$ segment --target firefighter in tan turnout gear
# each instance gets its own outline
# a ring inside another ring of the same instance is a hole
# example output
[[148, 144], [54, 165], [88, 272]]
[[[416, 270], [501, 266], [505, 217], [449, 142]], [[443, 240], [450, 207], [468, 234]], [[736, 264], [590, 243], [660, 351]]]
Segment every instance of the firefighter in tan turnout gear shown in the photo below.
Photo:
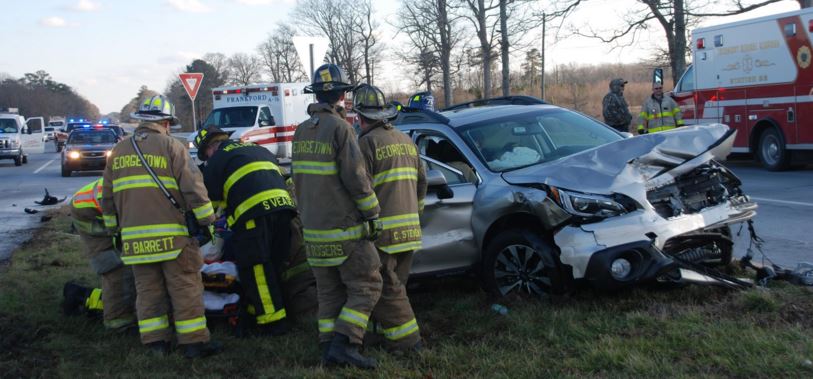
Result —
[[70, 207], [74, 227], [78, 232], [83, 243], [92, 268], [103, 279], [101, 288], [88, 288], [72, 283], [67, 283], [64, 288], [65, 304], [65, 311], [70, 314], [80, 309], [91, 311], [103, 310], [103, 321], [106, 329], [121, 330], [135, 325], [135, 289], [131, 267], [124, 265], [115, 249], [113, 236], [104, 226], [101, 207], [103, 179], [99, 178], [79, 189], [72, 197]]
[[[219, 343], [211, 341], [204, 314], [203, 287], [200, 271], [203, 262], [197, 241], [188, 234], [191, 227], [211, 224], [215, 218], [200, 172], [193, 164], [184, 145], [169, 135], [169, 126], [177, 122], [174, 113], [174, 106], [163, 96], [155, 96], [145, 101], [131, 117], [142, 120], [131, 138], [123, 140], [114, 147], [104, 172], [102, 207], [104, 223], [108, 229], [119, 230], [122, 242], [122, 261], [133, 268], [137, 293], [136, 305], [141, 342], [160, 355], [169, 353], [173, 324], [179, 346], [187, 358], [208, 356], [222, 349]], [[183, 210], [194, 213], [194, 220], [189, 221]]]
[[372, 314], [372, 318], [375, 323], [375, 331], [383, 335], [390, 349], [403, 351], [416, 351], [420, 349], [421, 341], [418, 325], [407, 295], [406, 287], [414, 251], [421, 248], [421, 229], [419, 215], [427, 189], [425, 171], [418, 155], [416, 146], [407, 135], [393, 127], [389, 122], [398, 115], [395, 106], [386, 103], [383, 93], [374, 86], [362, 85], [353, 92], [353, 108], [359, 116], [362, 131], [359, 140], [359, 145], [381, 207], [380, 219], [384, 230], [375, 242], [382, 265], [383, 289], [382, 294]]
[[372, 242], [381, 230], [378, 199], [373, 191], [353, 129], [345, 120], [345, 110], [338, 104], [343, 104], [345, 93], [352, 87], [345, 80], [345, 75], [339, 67], [333, 64], [326, 64], [317, 69], [306, 91], [315, 93], [317, 102], [307, 107], [311, 118], [298, 126], [294, 135], [292, 169], [308, 258], [317, 282], [319, 339], [324, 364], [347, 364], [365, 368], [376, 368], [375, 359], [360, 355], [359, 350], [372, 310], [380, 295], [382, 283], [379, 257]]

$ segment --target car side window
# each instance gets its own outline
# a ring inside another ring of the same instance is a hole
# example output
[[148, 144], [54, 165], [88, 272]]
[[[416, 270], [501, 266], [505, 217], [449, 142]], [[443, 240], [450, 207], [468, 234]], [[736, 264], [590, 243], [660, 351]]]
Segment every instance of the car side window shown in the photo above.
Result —
[[269, 123], [269, 124], [273, 124], [274, 119], [269, 108], [265, 107], [262, 107], [259, 116], [258, 121], [261, 122], [265, 121]]
[[[478, 179], [473, 167], [463, 154], [460, 151], [448, 138], [437, 133], [427, 133], [417, 132], [417, 138], [416, 143], [421, 154], [445, 164], [461, 172], [464, 178], [464, 182], [477, 183]], [[453, 184], [448, 175], [447, 180], [448, 184]]]

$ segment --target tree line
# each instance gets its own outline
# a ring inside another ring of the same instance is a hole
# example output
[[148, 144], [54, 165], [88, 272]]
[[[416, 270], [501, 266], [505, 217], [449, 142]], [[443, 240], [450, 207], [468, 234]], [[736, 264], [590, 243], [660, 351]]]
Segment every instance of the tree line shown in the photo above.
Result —
[[20, 114], [28, 117], [43, 116], [47, 119], [54, 116], [98, 120], [100, 116], [99, 108], [80, 95], [72, 88], [66, 84], [55, 81], [45, 70], [40, 70], [33, 73], [27, 73], [21, 78], [14, 78], [8, 77], [0, 82], [0, 108], [18, 108]]

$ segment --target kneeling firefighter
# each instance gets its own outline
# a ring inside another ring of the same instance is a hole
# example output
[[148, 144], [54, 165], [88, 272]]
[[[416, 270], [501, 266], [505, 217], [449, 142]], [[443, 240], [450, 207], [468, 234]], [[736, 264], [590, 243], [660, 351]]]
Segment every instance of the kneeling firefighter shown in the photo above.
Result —
[[229, 245], [233, 250], [243, 290], [250, 304], [247, 310], [254, 315], [260, 334], [279, 335], [288, 331], [288, 325], [282, 285], [283, 270], [288, 258], [291, 242], [291, 221], [296, 212], [292, 199], [287, 191], [284, 179], [275, 157], [266, 149], [255, 144], [230, 141], [227, 133], [215, 127], [199, 130], [194, 142], [199, 159], [206, 162], [203, 170], [204, 182], [211, 200], [225, 208], [228, 226], [233, 232]]
[[105, 328], [113, 330], [121, 330], [135, 325], [137, 320], [135, 313], [135, 285], [131, 268], [124, 265], [118, 253], [114, 248], [114, 236], [105, 228], [102, 217], [101, 203], [103, 178], [99, 178], [79, 189], [72, 197], [70, 207], [74, 228], [78, 231], [93, 270], [102, 278], [102, 288], [88, 288], [70, 282], [65, 285], [63, 292], [64, 298], [63, 308], [66, 314], [72, 314], [82, 310], [91, 311], [103, 311], [103, 320]]

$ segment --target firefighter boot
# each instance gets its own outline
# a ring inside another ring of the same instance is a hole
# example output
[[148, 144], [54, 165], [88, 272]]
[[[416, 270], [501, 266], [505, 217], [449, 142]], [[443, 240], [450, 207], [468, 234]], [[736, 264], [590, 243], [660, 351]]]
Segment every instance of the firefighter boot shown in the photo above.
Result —
[[65, 315], [78, 315], [85, 311], [86, 302], [92, 291], [92, 289], [87, 287], [82, 286], [73, 282], [67, 282], [63, 288], [63, 300], [62, 307]]
[[201, 342], [189, 344], [181, 345], [184, 357], [189, 359], [198, 358], [203, 358], [214, 355], [222, 351], [223, 346], [220, 342], [216, 341], [210, 341], [205, 343]]
[[161, 356], [167, 356], [170, 351], [170, 343], [167, 341], [157, 341], [155, 342], [147, 343], [146, 346], [154, 355]]
[[377, 363], [375, 359], [371, 357], [364, 357], [359, 351], [359, 346], [350, 344], [349, 337], [340, 333], [335, 333], [331, 342], [324, 360], [327, 365], [352, 365], [360, 368], [369, 369], [373, 369], [377, 367]]

